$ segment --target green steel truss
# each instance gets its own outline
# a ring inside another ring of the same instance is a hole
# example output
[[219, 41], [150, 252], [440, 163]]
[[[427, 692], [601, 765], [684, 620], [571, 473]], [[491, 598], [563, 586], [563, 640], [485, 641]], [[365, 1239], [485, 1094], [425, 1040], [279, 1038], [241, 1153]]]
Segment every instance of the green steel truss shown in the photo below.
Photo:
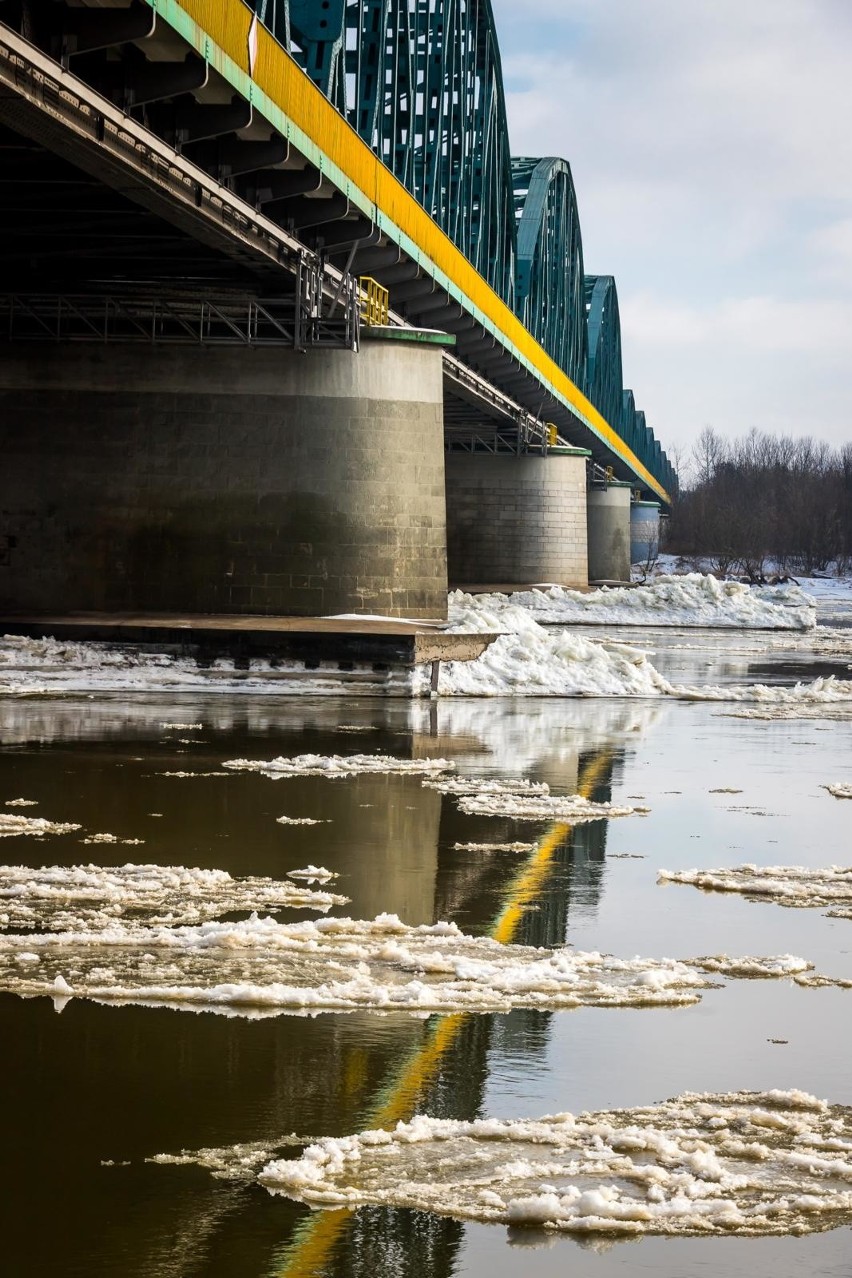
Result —
[[510, 159], [501, 63], [490, 0], [250, 0], [263, 21], [355, 128], [518, 316], [550, 355], [668, 491], [677, 491], [677, 475], [623, 382], [618, 300], [613, 276], [584, 276], [581, 234], [576, 196], [568, 163], [556, 157]]
[[587, 350], [582, 243], [578, 210], [570, 167], [564, 160], [554, 157], [540, 159], [516, 158], [511, 161], [517, 224], [517, 254], [515, 310], [528, 329], [560, 367], [582, 388], [585, 384]]

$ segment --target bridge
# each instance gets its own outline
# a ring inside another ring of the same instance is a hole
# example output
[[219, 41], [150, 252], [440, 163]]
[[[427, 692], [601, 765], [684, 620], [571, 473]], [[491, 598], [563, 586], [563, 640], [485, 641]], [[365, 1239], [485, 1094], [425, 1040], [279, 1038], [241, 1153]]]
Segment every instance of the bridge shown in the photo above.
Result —
[[612, 276], [585, 274], [577, 202], [570, 167], [563, 158], [510, 156], [497, 40], [489, 0], [198, 0], [0, 0], [0, 439], [7, 464], [0, 486], [0, 605], [5, 611], [114, 610], [315, 614], [350, 610], [439, 617], [451, 583], [505, 585], [624, 577], [631, 531], [653, 528], [676, 488], [677, 476], [623, 381], [617, 291]]

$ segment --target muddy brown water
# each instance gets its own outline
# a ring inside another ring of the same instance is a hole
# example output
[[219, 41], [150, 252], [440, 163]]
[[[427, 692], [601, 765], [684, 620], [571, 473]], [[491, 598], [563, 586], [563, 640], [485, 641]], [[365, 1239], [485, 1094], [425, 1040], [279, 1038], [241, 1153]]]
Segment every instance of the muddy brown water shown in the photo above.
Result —
[[[724, 705], [651, 701], [488, 701], [409, 705], [401, 701], [192, 697], [9, 699], [1, 704], [0, 802], [25, 796], [38, 806], [12, 810], [81, 824], [77, 834], [0, 840], [3, 862], [30, 865], [150, 861], [275, 876], [312, 862], [333, 870], [356, 918], [391, 910], [411, 924], [453, 918], [467, 931], [486, 933], [509, 912], [517, 941], [646, 955], [801, 953], [831, 975], [852, 976], [852, 921], [655, 882], [658, 867], [848, 863], [852, 852], [852, 803], [832, 798], [821, 786], [851, 779], [852, 721], [744, 721], [727, 716]], [[788, 981], [728, 981], [693, 1007], [671, 1010], [602, 1010], [422, 1018], [362, 1013], [249, 1019], [135, 1006], [101, 1006], [74, 998], [58, 1013], [50, 999], [0, 995], [3, 1273], [22, 1278], [60, 1274], [90, 1278], [217, 1278], [535, 1275], [788, 1278], [852, 1273], [852, 1231], [848, 1226], [805, 1238], [583, 1242], [405, 1211], [312, 1212], [251, 1184], [214, 1179], [205, 1168], [147, 1163], [157, 1153], [346, 1133], [420, 1113], [464, 1119], [647, 1104], [681, 1092], [798, 1087], [852, 1106], [852, 991], [802, 989]], [[254, 774], [177, 778], [168, 771], [217, 771], [224, 759], [310, 752], [452, 758], [464, 775], [527, 776], [572, 793], [584, 777], [596, 799], [642, 797], [651, 815], [578, 826], [555, 837], [547, 825], [462, 815], [456, 802], [407, 775], [271, 780]], [[454, 851], [454, 843], [546, 839], [551, 852], [525, 881], [532, 855]], [[755, 654], [730, 655], [731, 639], [696, 649], [690, 672], [697, 678], [732, 661], [731, 679]], [[811, 676], [806, 658], [769, 650], [760, 659], [762, 681]], [[102, 831], [145, 840], [142, 846], [81, 845], [82, 836]], [[323, 818], [315, 827], [276, 824], [283, 815]], [[689, 653], [671, 650], [672, 667], [689, 674]], [[204, 724], [202, 732], [165, 729], [172, 722]]]

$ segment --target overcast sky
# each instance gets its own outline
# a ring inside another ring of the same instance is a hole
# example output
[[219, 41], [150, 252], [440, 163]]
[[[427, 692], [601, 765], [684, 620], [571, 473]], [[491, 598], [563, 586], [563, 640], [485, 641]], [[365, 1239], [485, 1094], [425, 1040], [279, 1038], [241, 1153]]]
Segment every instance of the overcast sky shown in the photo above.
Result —
[[586, 272], [615, 275], [620, 299], [625, 378], [665, 446], [688, 448], [704, 424], [733, 436], [755, 427], [775, 433], [811, 434], [837, 445], [852, 438], [852, 0], [493, 0], [505, 78], [512, 154], [564, 156], [571, 163], [579, 202]]

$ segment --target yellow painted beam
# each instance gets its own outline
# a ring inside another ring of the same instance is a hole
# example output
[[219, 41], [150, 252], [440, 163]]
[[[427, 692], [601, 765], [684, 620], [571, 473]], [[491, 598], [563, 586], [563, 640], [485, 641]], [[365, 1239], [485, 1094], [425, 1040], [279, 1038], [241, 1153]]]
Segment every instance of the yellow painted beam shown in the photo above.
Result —
[[[387, 1130], [398, 1122], [410, 1120], [422, 1090], [436, 1075], [442, 1060], [473, 1013], [454, 1013], [439, 1017], [430, 1028], [427, 1039], [414, 1053], [395, 1079], [380, 1094], [366, 1121], [368, 1130]], [[523, 915], [539, 891], [553, 857], [573, 828], [569, 823], [555, 823], [536, 845], [527, 862], [507, 888], [506, 903], [493, 924], [490, 935], [505, 944], [512, 943]], [[343, 1209], [328, 1212], [320, 1210], [308, 1217], [298, 1229], [275, 1278], [315, 1278], [354, 1211]], [[586, 766], [578, 785], [578, 793], [588, 799], [612, 760], [612, 753], [604, 751]]]

